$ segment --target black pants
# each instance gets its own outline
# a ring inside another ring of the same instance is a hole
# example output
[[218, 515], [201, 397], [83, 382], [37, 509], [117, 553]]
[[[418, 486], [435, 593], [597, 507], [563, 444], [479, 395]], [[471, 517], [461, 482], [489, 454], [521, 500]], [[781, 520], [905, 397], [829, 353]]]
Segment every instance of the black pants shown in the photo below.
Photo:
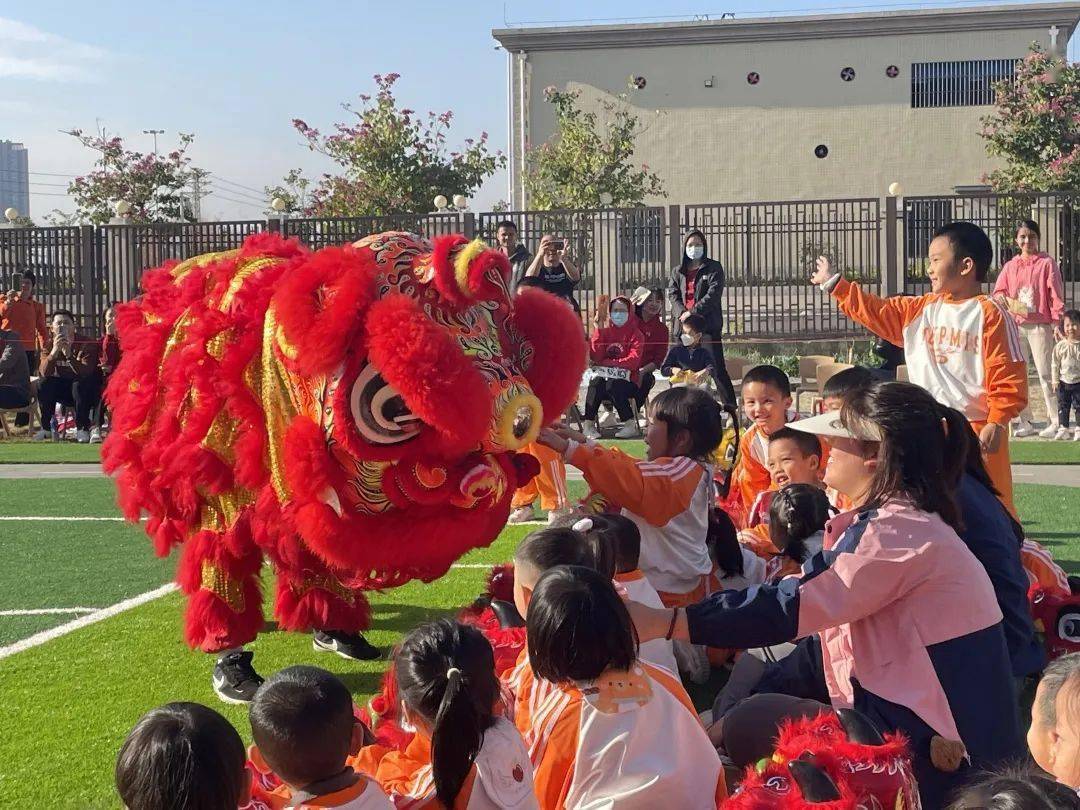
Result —
[[637, 398], [639, 391], [637, 386], [626, 380], [593, 378], [589, 385], [586, 396], [584, 419], [588, 421], [596, 421], [600, 406], [604, 401], [610, 399], [620, 418], [624, 421], [634, 418], [634, 409], [630, 402], [631, 398]]
[[648, 402], [649, 395], [656, 382], [653, 372], [643, 375], [641, 384], [637, 387], [638, 391], [635, 398], [640, 407], [644, 407]]
[[24, 390], [13, 386], [0, 385], [0, 409], [10, 409], [25, 408], [29, 403], [29, 399], [26, 395]]
[[39, 385], [38, 394], [42, 430], [49, 430], [57, 402], [75, 407], [76, 426], [78, 430], [89, 430], [91, 425], [91, 413], [101, 400], [102, 386], [102, 378], [99, 372], [77, 379], [54, 377], [43, 378]]
[[[37, 351], [25, 351], [30, 375], [35, 377], [38, 372], [38, 360], [39, 356]], [[28, 413], [18, 413], [15, 418], [15, 427], [21, 427], [29, 424], [30, 416]], [[26, 407], [24, 406], [11, 406], [14, 407]]]
[[1080, 383], [1071, 383], [1060, 382], [1058, 392], [1058, 413], [1059, 425], [1066, 428], [1070, 426], [1070, 406], [1074, 410], [1077, 420], [1077, 426], [1080, 427]]
[[714, 358], [714, 377], [719, 395], [726, 405], [734, 408], [736, 404], [736, 397], [732, 381], [727, 371], [725, 363], [722, 339], [707, 336], [707, 344]]

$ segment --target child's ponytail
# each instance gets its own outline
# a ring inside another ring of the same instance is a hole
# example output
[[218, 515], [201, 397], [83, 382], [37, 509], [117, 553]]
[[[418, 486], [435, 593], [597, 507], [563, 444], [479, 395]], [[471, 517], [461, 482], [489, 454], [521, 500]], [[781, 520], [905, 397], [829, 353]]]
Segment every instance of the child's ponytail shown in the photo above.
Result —
[[418, 627], [404, 640], [395, 657], [395, 671], [400, 695], [408, 708], [423, 718], [431, 727], [432, 772], [437, 798], [445, 807], [452, 807], [470, 771], [483, 742], [484, 733], [494, 722], [494, 708], [500, 694], [499, 683], [494, 670], [494, 656], [489, 643], [476, 628], [448, 620], [441, 620]]

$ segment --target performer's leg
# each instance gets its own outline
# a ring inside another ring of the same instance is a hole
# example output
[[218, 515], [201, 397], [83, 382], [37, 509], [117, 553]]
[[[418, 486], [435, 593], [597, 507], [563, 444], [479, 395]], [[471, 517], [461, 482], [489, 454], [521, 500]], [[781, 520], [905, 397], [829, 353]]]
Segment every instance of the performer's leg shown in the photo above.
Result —
[[[992, 453], [983, 452], [983, 460], [991, 479], [998, 491], [1000, 499], [1012, 516], [1019, 520], [1014, 503], [1012, 478], [1010, 462], [1008, 433], [1006, 429], [996, 452]], [[986, 424], [981, 422], [971, 422], [977, 435]]]
[[316, 649], [336, 652], [346, 658], [369, 660], [379, 657], [380, 652], [359, 634], [370, 626], [370, 606], [362, 588], [351, 586], [347, 579], [309, 551], [297, 545], [275, 559], [277, 587], [274, 613], [280, 627], [285, 630], [304, 631], [314, 630]]
[[600, 406], [603, 401], [608, 395], [608, 387], [604, 378], [593, 378], [589, 384], [586, 395], [584, 420], [590, 422], [596, 421]]
[[539, 493], [541, 508], [549, 512], [567, 507], [568, 499], [566, 488], [566, 468], [562, 454], [541, 445], [537, 444], [529, 446], [528, 451], [537, 458], [541, 466], [540, 472], [532, 482]]

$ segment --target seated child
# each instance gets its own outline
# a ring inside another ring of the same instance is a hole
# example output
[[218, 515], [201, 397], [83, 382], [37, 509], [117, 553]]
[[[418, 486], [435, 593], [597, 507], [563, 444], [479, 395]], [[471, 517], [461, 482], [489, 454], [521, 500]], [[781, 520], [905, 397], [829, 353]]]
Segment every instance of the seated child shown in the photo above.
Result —
[[769, 539], [769, 523], [770, 505], [778, 489], [793, 483], [805, 484], [824, 488], [823, 480], [825, 452], [820, 438], [785, 426], [770, 435], [768, 446], [768, 466], [772, 488], [759, 493], [751, 509], [748, 519], [748, 528], [739, 533], [739, 541], [768, 561], [779, 552]]
[[1047, 666], [1037, 691], [1032, 709], [1032, 725], [1028, 735], [1029, 748], [1034, 759], [1041, 768], [1055, 777], [1057, 781], [1075, 791], [1080, 790], [1080, 653], [1073, 653], [1056, 658]]
[[661, 365], [661, 374], [675, 382], [703, 385], [712, 379], [715, 360], [711, 351], [702, 341], [702, 334], [705, 329], [705, 321], [700, 315], [690, 314], [681, 324], [680, 342], [672, 345]]
[[517, 701], [515, 720], [524, 737], [535, 768], [535, 789], [541, 808], [626, 807], [676, 807], [691, 810], [712, 809], [727, 792], [720, 761], [696, 715], [693, 705], [675, 675], [637, 660], [635, 634], [626, 607], [610, 581], [591, 569], [562, 565], [547, 572], [537, 581], [527, 619], [528, 654], [537, 684], [532, 701]]
[[356, 768], [373, 776], [393, 798], [396, 805], [425, 810], [487, 810], [491, 808], [538, 808], [533, 789], [533, 769], [522, 737], [511, 721], [500, 715], [501, 695], [491, 647], [478, 629], [445, 618], [416, 628], [404, 639], [394, 656], [394, 671], [404, 719], [417, 732], [403, 752], [373, 744], [363, 748], [355, 760]]
[[[641, 540], [640, 532], [633, 521], [621, 515], [602, 514], [581, 519], [574, 526], [575, 530], [583, 533], [587, 539], [598, 547], [605, 547], [613, 551], [615, 567], [613, 578], [617, 590], [625, 599], [654, 607], [663, 607], [660, 597], [638, 566]], [[639, 644], [639, 656], [642, 661], [662, 667], [672, 673], [678, 673], [672, 641], [657, 639]]]
[[352, 696], [342, 682], [327, 671], [307, 666], [293, 666], [279, 671], [262, 684], [250, 705], [249, 716], [254, 744], [249, 752], [252, 766], [262, 774], [276, 776], [283, 784], [257, 796], [275, 810], [286, 808], [347, 808], [351, 810], [384, 810], [393, 806], [375, 781], [347, 764], [350, 754], [359, 750], [369, 733], [365, 726], [354, 718]]
[[713, 567], [706, 546], [710, 510], [713, 502], [713, 473], [709, 460], [723, 438], [724, 420], [720, 405], [703, 388], [679, 387], [662, 392], [649, 404], [649, 423], [645, 438], [648, 459], [642, 462], [618, 450], [586, 442], [583, 436], [565, 428], [542, 430], [538, 441], [564, 454], [566, 460], [581, 470], [592, 491], [622, 508], [622, 513], [637, 525], [641, 535], [640, 567], [666, 605], [689, 605], [705, 596], [706, 578]]
[[142, 717], [131, 731], [120, 749], [115, 770], [115, 784], [123, 806], [129, 810], [172, 810], [176, 808], [201, 808], [205, 810], [234, 810], [250, 801], [251, 775], [245, 768], [244, 744], [236, 730], [216, 711], [196, 703], [176, 702], [153, 709]]
[[780, 430], [798, 415], [790, 411], [792, 400], [789, 378], [780, 368], [761, 364], [744, 373], [742, 385], [743, 413], [753, 423], [741, 437], [737, 464], [732, 475], [731, 493], [729, 497], [729, 511], [739, 528], [747, 528], [750, 512], [759, 493], [774, 488], [768, 466], [768, 442], [771, 435]]

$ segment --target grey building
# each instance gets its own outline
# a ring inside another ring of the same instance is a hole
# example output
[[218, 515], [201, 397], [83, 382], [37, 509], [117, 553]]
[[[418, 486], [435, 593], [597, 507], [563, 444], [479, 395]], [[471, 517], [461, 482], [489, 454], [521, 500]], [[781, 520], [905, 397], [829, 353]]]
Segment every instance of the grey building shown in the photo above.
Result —
[[634, 157], [664, 178], [669, 202], [689, 203], [819, 199], [856, 196], [881, 197], [894, 181], [908, 194], [949, 194], [959, 187], [978, 186], [994, 165], [980, 136], [981, 118], [991, 111], [994, 82], [1008, 78], [1034, 41], [1063, 53], [1080, 17], [1078, 1], [888, 12], [587, 26], [501, 29], [491, 33], [507, 52], [510, 200], [516, 210], [528, 207], [521, 171], [523, 152], [553, 135], [554, 115], [543, 89], [577, 90], [583, 104], [603, 116], [602, 101], [623, 92], [644, 124]]
[[22, 216], [28, 216], [30, 212], [28, 160], [28, 151], [22, 143], [0, 140], [0, 214], [8, 208], [13, 206]]

